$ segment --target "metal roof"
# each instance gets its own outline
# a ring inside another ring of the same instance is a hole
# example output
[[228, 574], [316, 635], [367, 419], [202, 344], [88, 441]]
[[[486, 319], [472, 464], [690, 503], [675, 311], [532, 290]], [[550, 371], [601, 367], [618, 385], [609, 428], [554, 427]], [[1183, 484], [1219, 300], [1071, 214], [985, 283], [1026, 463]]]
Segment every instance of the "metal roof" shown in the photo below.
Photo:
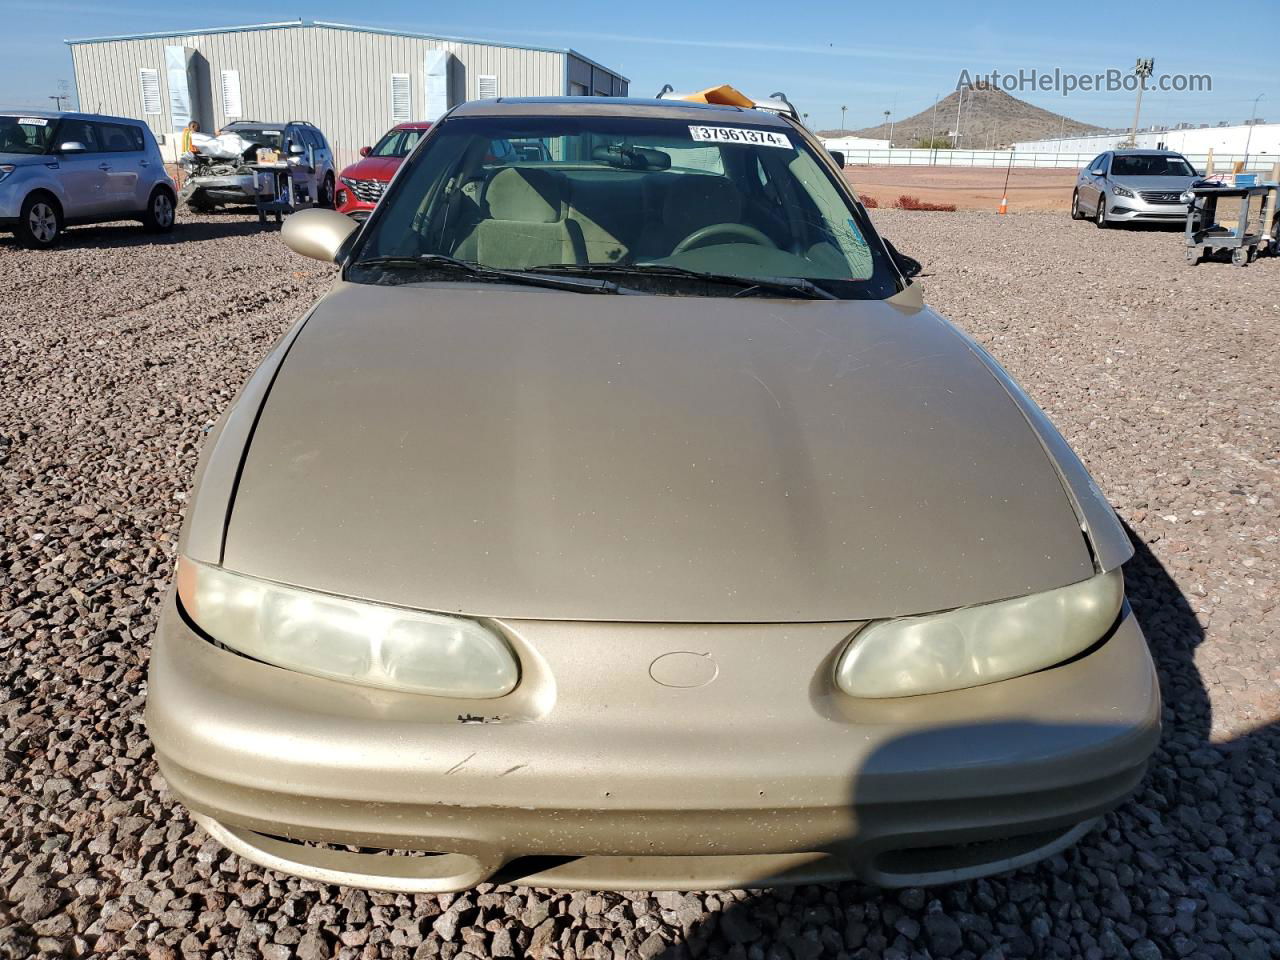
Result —
[[314, 27], [422, 39], [571, 55], [628, 83], [630, 79], [570, 48], [558, 48], [529, 45], [377, 27], [372, 27], [320, 20], [311, 21], [299, 18], [294, 20], [252, 24], [141, 33], [65, 39], [66, 44], [73, 45], [160, 38], [195, 36], [205, 34], [231, 33]]
[[698, 121], [708, 120], [707, 114], [719, 114], [722, 119], [727, 115], [751, 124], [787, 128], [787, 124], [778, 113], [773, 111], [671, 99], [632, 98], [625, 97], [558, 96], [554, 97], [503, 97], [495, 99], [466, 101], [453, 108], [449, 116], [557, 116], [570, 115], [621, 116], [632, 115], [675, 118]]

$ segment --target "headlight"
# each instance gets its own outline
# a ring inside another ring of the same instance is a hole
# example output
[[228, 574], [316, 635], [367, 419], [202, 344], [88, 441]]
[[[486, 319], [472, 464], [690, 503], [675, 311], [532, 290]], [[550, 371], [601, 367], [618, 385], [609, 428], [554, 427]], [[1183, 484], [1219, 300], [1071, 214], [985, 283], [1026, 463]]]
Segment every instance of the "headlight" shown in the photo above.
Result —
[[0, 164], [0, 181], [2, 181], [16, 169], [15, 165], [7, 164]]
[[837, 664], [836, 683], [851, 696], [867, 698], [901, 697], [967, 688], [1031, 673], [1068, 659], [1098, 641], [1113, 624], [1120, 611], [1124, 596], [1122, 575], [1118, 569], [1073, 585], [1024, 597], [924, 616], [873, 622], [858, 633]]
[[1125, 187], [1113, 184], [1112, 187], [1112, 193], [1117, 196], [1132, 198], [1134, 194], [1132, 191]]
[[339, 177], [340, 182], [354, 189], [355, 187], [353, 180], [344, 176]]
[[219, 642], [247, 656], [302, 673], [400, 691], [456, 698], [483, 699], [500, 697], [513, 690], [518, 680], [518, 663], [504, 640], [480, 624], [468, 619], [353, 600], [247, 577], [180, 557], [177, 570], [178, 592], [185, 611], [202, 630]]

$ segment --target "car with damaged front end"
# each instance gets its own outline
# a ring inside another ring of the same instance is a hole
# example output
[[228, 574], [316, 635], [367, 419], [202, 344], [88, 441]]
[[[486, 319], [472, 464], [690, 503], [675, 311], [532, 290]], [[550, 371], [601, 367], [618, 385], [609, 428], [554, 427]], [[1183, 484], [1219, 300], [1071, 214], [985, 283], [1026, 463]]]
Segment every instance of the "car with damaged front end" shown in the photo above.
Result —
[[319, 880], [401, 891], [452, 891], [490, 880], [550, 887], [704, 889], [857, 877], [887, 886], [952, 881], [1014, 868], [1068, 847], [1137, 786], [1158, 737], [1160, 700], [1150, 653], [1124, 595], [1122, 568], [1133, 548], [1102, 493], [1050, 421], [982, 347], [926, 305], [911, 262], [880, 236], [822, 145], [794, 119], [774, 112], [685, 102], [565, 98], [464, 103], [436, 122], [363, 227], [335, 211], [307, 210], [286, 219], [283, 238], [297, 252], [341, 265], [334, 287], [283, 336], [223, 416], [206, 444], [152, 658], [146, 721], [166, 783], [211, 835], [250, 861]]

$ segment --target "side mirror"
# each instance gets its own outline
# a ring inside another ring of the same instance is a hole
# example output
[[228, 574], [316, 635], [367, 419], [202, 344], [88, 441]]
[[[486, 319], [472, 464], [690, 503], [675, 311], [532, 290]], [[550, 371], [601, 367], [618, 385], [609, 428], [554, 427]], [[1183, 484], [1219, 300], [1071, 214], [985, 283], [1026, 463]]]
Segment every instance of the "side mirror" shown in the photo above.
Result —
[[902, 253], [886, 238], [884, 242], [890, 253], [895, 264], [904, 277], [911, 279], [920, 275], [923, 271], [923, 264], [916, 259]]
[[362, 146], [359, 151], [359, 155], [362, 157], [366, 157], [370, 155], [372, 151], [371, 146]]
[[841, 151], [830, 150], [828, 151], [839, 168], [844, 169], [846, 165], [846, 159], [845, 154]]
[[87, 147], [84, 143], [77, 141], [68, 141], [62, 143], [58, 148], [58, 152], [63, 153], [74, 153], [87, 152]]
[[302, 155], [304, 152], [304, 147], [300, 144], [296, 143], [292, 143], [289, 148], [289, 153], [292, 155]]
[[285, 220], [281, 232], [285, 244], [295, 253], [324, 262], [335, 262], [345, 243], [358, 228], [359, 224], [348, 216], [333, 210], [318, 208], [311, 208], [294, 213]]

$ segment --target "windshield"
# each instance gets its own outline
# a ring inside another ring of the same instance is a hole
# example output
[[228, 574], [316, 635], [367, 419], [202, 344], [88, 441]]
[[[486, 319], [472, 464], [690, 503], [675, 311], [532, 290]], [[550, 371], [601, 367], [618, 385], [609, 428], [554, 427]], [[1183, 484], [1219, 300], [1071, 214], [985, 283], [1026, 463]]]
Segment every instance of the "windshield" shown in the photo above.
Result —
[[47, 152], [52, 138], [55, 121], [45, 118], [7, 115], [0, 117], [0, 153], [43, 154]]
[[1112, 176], [1169, 176], [1186, 177], [1195, 175], [1195, 171], [1186, 160], [1179, 156], [1167, 155], [1132, 155], [1126, 156], [1118, 155], [1113, 157], [1111, 171]]
[[[666, 269], [673, 292], [687, 293], [674, 278], [680, 271], [740, 278], [803, 278], [842, 298], [884, 298], [898, 291], [897, 279], [862, 212], [845, 198], [831, 173], [797, 131], [775, 126], [753, 126], [749, 114], [734, 125], [697, 125], [671, 118], [577, 116], [456, 118], [439, 123], [432, 139], [400, 175], [360, 238], [348, 276], [358, 282], [381, 282], [376, 270], [359, 266], [376, 258], [451, 257], [488, 268], [593, 273]], [[712, 295], [733, 295], [718, 287]]]
[[226, 128], [223, 132], [237, 135], [250, 142], [267, 148], [279, 150], [282, 148], [282, 130], [278, 128], [264, 128], [235, 126]]
[[427, 131], [423, 129], [392, 130], [383, 136], [371, 150], [369, 155], [379, 157], [391, 157], [402, 158], [408, 155]]

